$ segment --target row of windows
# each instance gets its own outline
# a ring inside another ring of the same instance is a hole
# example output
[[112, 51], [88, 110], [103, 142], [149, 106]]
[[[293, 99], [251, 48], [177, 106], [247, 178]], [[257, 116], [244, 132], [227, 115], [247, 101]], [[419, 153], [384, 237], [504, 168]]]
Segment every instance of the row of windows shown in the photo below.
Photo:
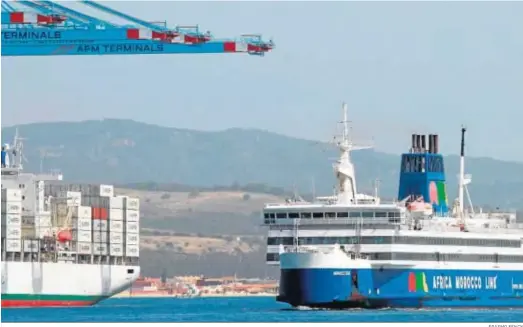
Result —
[[[357, 228], [361, 229], [378, 230], [394, 230], [399, 227], [398, 225], [388, 224], [381, 224], [377, 223], [373, 224], [349, 224], [345, 223], [341, 224], [340, 223], [336, 225], [343, 226], [344, 229], [352, 230]], [[285, 230], [283, 229], [291, 230], [295, 227], [291, 225], [278, 225], [276, 226], [270, 226], [273, 227], [271, 230]], [[304, 225], [300, 226], [300, 230], [317, 230], [317, 226]]]
[[[453, 254], [431, 253], [402, 253], [398, 252], [396, 253], [369, 253], [365, 254], [372, 260], [386, 260], [409, 261], [430, 261], [453, 262], [480, 262], [503, 263], [519, 263], [523, 262], [523, 256], [519, 255], [500, 255], [496, 254], [492, 255], [466, 254]], [[279, 253], [269, 253], [265, 256], [267, 261], [279, 261]]]
[[[450, 238], [424, 237], [390, 236], [362, 236], [358, 237], [299, 237], [299, 245], [316, 245], [341, 244], [354, 244], [358, 243], [358, 238], [360, 244], [401, 244], [424, 245], [441, 245], [491, 247], [521, 248], [521, 240], [489, 239], [472, 239]], [[293, 245], [294, 237], [268, 237], [267, 245]]]
[[440, 173], [444, 172], [444, 167], [443, 160], [441, 157], [413, 155], [408, 155], [403, 157], [401, 165], [401, 171], [409, 173], [436, 172]]
[[284, 212], [268, 213], [264, 213], [264, 218], [267, 219], [271, 218], [284, 219], [295, 219], [302, 218], [300, 219], [323, 218], [388, 218], [400, 218], [402, 214], [398, 211], [392, 211], [388, 212], [384, 211], [355, 211], [353, 212], [292, 212], [288, 213]]

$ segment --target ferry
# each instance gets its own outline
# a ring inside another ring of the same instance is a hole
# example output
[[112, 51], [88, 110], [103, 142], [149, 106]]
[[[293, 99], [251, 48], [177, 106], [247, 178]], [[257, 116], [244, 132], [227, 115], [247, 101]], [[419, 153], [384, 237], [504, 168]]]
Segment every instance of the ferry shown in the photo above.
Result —
[[[299, 199], [289, 200], [285, 203], [266, 204], [263, 209], [264, 223], [268, 228], [267, 264], [280, 266], [280, 282], [277, 300], [296, 307], [343, 309], [348, 308], [495, 308], [523, 308], [523, 214], [516, 212], [475, 212], [466, 186], [471, 182], [471, 175], [465, 175], [465, 127], [461, 131], [461, 149], [458, 199], [450, 207], [448, 203], [444, 159], [439, 152], [439, 135], [425, 135], [413, 134], [410, 151], [401, 155], [400, 177], [397, 200], [386, 203], [379, 198], [377, 188], [374, 195], [357, 193], [355, 170], [350, 157], [350, 152], [358, 148], [350, 138], [346, 104], [344, 104], [343, 136], [336, 142], [342, 155], [333, 166], [338, 185], [333, 196], [316, 198], [311, 203]], [[464, 200], [466, 194], [470, 205], [465, 209]]]

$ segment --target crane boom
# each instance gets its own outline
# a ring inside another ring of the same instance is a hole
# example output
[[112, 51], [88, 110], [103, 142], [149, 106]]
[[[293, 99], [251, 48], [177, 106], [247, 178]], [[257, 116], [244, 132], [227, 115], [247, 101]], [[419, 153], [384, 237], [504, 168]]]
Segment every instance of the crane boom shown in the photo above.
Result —
[[39, 0], [38, 2], [51, 8], [56, 9], [60, 11], [64, 14], [70, 17], [75, 17], [89, 24], [99, 25], [103, 25], [113, 27], [118, 27], [113, 24], [103, 20], [96, 18], [90, 16], [71, 9], [54, 2], [45, 0]]
[[69, 55], [127, 55], [150, 54], [191, 54], [214, 53], [246, 53], [252, 55], [263, 55], [274, 48], [272, 41], [266, 42], [258, 35], [245, 35], [239, 38], [219, 40], [212, 37], [210, 33], [199, 33], [198, 25], [192, 26], [179, 26], [173, 29], [144, 21], [95, 2], [86, 0], [79, 2], [83, 4], [130, 21], [130, 25], [117, 25], [98, 18], [95, 14], [87, 15], [77, 8], [73, 9], [47, 0], [20, 0], [15, 3], [34, 11], [22, 11], [2, 0], [1, 56], [46, 56]]
[[105, 6], [93, 1], [87, 0], [82, 0], [81, 2], [86, 5], [94, 8], [103, 12], [119, 17], [134, 23], [141, 26], [148, 28], [152, 30], [161, 31], [167, 31], [167, 28], [159, 25], [150, 23], [115, 10], [109, 7]]

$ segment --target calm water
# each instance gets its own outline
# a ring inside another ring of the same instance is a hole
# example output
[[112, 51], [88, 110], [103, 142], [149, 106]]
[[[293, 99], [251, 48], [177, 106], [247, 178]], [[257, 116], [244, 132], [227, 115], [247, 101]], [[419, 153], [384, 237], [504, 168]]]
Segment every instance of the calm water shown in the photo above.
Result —
[[109, 299], [93, 307], [77, 308], [58, 308], [2, 309], [2, 322], [523, 322], [523, 309], [519, 310], [395, 310], [391, 309], [379, 310], [358, 310], [338, 311], [316, 310], [292, 310], [286, 305], [278, 303], [271, 297], [242, 297], [235, 298], [157, 299]]

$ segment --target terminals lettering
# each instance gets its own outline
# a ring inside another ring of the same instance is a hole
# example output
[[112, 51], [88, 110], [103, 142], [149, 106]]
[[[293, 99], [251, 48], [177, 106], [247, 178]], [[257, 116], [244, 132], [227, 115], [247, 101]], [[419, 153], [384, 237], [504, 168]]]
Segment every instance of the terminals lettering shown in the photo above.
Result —
[[82, 45], [77, 48], [77, 53], [131, 53], [135, 54], [140, 53], [146, 53], [163, 52], [164, 48], [162, 44], [103, 44], [101, 45]]
[[41, 40], [55, 40], [63, 38], [60, 31], [3, 31], [2, 34], [2, 39], [7, 40], [28, 40], [32, 39]]

